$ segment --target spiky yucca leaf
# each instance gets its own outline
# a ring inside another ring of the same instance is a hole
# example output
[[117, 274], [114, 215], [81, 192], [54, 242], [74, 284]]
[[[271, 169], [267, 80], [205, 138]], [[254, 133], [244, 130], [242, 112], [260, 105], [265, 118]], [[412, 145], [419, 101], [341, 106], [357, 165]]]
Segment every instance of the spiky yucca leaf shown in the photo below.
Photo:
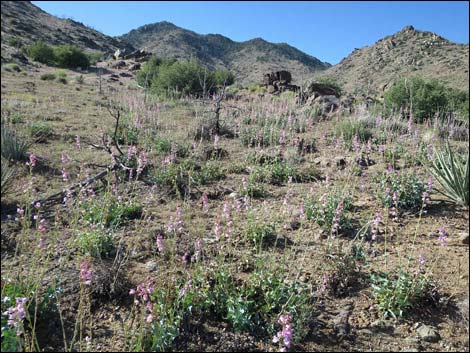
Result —
[[451, 200], [460, 205], [469, 206], [469, 155], [468, 150], [465, 158], [462, 158], [453, 152], [448, 142], [447, 143], [444, 149], [439, 149], [435, 151], [435, 157], [430, 166], [429, 169], [433, 176], [439, 183], [442, 187], [437, 190], [440, 192], [451, 199]]
[[15, 177], [15, 170], [8, 165], [8, 161], [7, 161], [2, 158], [1, 163], [1, 197], [2, 197], [7, 194], [10, 190], [12, 185], [12, 183]]

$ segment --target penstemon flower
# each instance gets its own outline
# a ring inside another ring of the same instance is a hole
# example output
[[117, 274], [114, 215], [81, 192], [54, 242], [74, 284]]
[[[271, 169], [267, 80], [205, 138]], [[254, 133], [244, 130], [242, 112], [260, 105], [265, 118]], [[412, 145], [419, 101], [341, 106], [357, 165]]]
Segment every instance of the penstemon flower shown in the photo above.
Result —
[[86, 261], [80, 264], [80, 281], [86, 285], [88, 286], [91, 285], [92, 281], [92, 276], [91, 261], [89, 260]]
[[442, 226], [439, 230], [439, 239], [441, 243], [441, 246], [446, 246], [447, 238], [447, 233], [444, 226]]
[[8, 319], [7, 324], [15, 328], [17, 336], [24, 334], [23, 321], [27, 317], [27, 312], [25, 306], [28, 300], [27, 298], [16, 298], [16, 306], [8, 308], [4, 315], [8, 315]]
[[288, 315], [281, 314], [279, 318], [278, 323], [282, 325], [282, 329], [276, 335], [273, 339], [273, 343], [281, 343], [281, 352], [285, 352], [292, 347], [292, 343], [293, 335], [292, 320], [292, 316]]

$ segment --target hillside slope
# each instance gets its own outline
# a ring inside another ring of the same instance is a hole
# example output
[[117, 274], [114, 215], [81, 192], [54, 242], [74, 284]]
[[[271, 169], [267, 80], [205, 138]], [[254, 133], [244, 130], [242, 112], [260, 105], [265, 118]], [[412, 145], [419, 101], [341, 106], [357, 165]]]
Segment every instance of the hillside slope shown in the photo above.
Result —
[[285, 43], [277, 44], [268, 42], [260, 38], [256, 38], [245, 42], [237, 42], [218, 34], [201, 35], [179, 27], [169, 22], [160, 22], [139, 27], [118, 38], [137, 48], [146, 50], [163, 57], [170, 57], [185, 58], [196, 57], [211, 68], [229, 68], [236, 74], [238, 81], [244, 84], [252, 84], [261, 82], [263, 73], [278, 70], [287, 70], [291, 72], [294, 80], [298, 82], [310, 76], [317, 71], [322, 71], [332, 66]]
[[39, 40], [55, 45], [62, 44], [74, 44], [84, 49], [101, 51], [107, 53], [111, 53], [119, 48], [122, 49], [133, 50], [132, 46], [115, 38], [103, 34], [97, 31], [71, 19], [61, 19], [45, 12], [28, 1], [1, 1], [1, 34], [2, 60], [10, 55], [13, 48], [8, 45], [12, 38], [20, 40], [22, 44], [27, 45]]
[[434, 33], [416, 30], [411, 26], [407, 26], [397, 33], [382, 39], [370, 46], [366, 46], [360, 49], [356, 49], [339, 63], [327, 70], [323, 74], [334, 79], [343, 86], [346, 91], [356, 94], [381, 95], [394, 81], [403, 77], [419, 76], [438, 79], [452, 87], [468, 91], [469, 87], [469, 45], [454, 43]]

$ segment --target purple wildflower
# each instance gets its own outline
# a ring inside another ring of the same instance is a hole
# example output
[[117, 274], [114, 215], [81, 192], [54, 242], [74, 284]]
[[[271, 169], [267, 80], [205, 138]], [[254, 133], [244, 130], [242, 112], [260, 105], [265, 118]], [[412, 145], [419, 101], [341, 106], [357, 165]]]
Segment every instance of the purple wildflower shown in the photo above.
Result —
[[273, 339], [273, 343], [281, 343], [281, 351], [284, 352], [291, 348], [292, 344], [293, 334], [292, 321], [292, 317], [289, 315], [280, 315], [278, 323], [282, 325], [282, 329], [276, 335]]
[[80, 264], [80, 281], [84, 283], [86, 285], [91, 285], [92, 280], [92, 276], [91, 261], [88, 260]]
[[28, 300], [27, 298], [16, 298], [16, 306], [8, 308], [9, 309], [4, 313], [8, 315], [8, 319], [7, 324], [12, 327], [16, 328], [16, 332], [19, 337], [23, 332], [23, 320], [27, 317], [27, 312], [25, 306]]
[[444, 226], [442, 226], [439, 230], [439, 239], [441, 242], [441, 244], [443, 247], [446, 246], [447, 238], [447, 233]]
[[164, 251], [164, 241], [162, 236], [159, 232], [159, 234], [157, 234], [156, 241], [157, 248], [160, 253]]
[[30, 168], [34, 168], [36, 166], [37, 162], [37, 158], [32, 152], [29, 156], [29, 163], [30, 164], [26, 163], [32, 167]]

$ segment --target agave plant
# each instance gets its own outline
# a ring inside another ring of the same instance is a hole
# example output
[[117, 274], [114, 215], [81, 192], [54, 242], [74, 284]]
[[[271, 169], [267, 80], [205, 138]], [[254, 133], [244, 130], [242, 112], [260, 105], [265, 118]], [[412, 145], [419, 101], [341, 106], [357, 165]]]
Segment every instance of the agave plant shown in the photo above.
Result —
[[27, 151], [30, 145], [29, 143], [24, 141], [19, 138], [12, 132], [9, 129], [6, 125], [2, 124], [1, 127], [1, 156], [9, 160], [22, 161], [28, 159]]
[[442, 188], [437, 190], [440, 192], [451, 199], [451, 200], [460, 205], [469, 206], [469, 152], [467, 151], [466, 157], [462, 157], [454, 153], [448, 142], [447, 143], [444, 149], [435, 150], [434, 158], [429, 168], [434, 178], [438, 181]]
[[3, 198], [4, 195], [8, 194], [11, 188], [12, 184], [12, 183], [15, 177], [15, 170], [8, 165], [8, 161], [2, 158], [1, 161], [1, 197]]

